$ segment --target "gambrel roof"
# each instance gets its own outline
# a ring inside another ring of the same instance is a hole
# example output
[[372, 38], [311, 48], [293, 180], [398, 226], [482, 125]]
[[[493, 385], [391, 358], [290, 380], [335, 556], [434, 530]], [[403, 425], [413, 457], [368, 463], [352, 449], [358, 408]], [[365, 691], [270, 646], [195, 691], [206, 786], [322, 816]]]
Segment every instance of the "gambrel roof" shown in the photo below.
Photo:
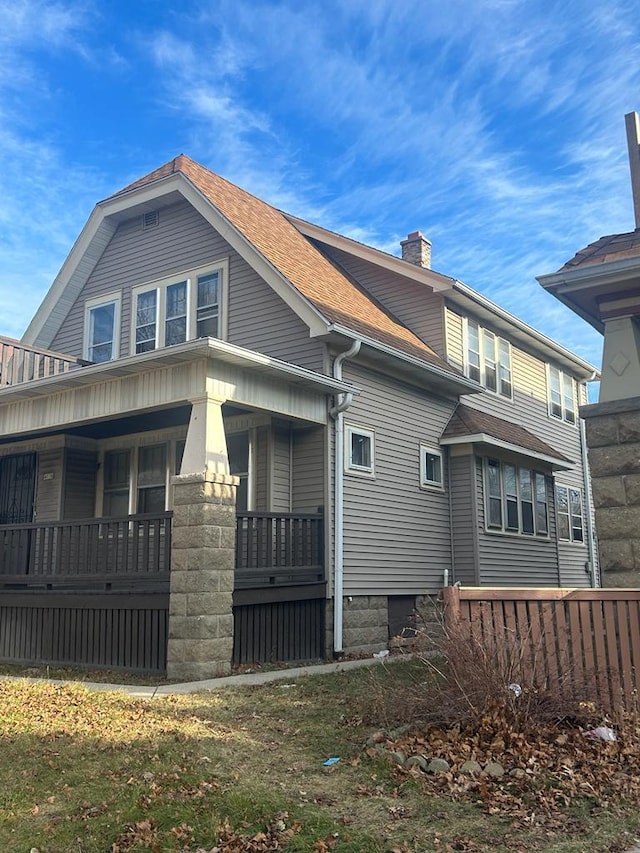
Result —
[[182, 174], [222, 213], [298, 292], [304, 296], [330, 324], [342, 326], [442, 368], [456, 376], [460, 374], [438, 356], [430, 346], [389, 313], [354, 281], [330, 262], [289, 220], [282, 212], [260, 199], [212, 172], [182, 153], [176, 158], [122, 189], [112, 199], [152, 184], [176, 173]]

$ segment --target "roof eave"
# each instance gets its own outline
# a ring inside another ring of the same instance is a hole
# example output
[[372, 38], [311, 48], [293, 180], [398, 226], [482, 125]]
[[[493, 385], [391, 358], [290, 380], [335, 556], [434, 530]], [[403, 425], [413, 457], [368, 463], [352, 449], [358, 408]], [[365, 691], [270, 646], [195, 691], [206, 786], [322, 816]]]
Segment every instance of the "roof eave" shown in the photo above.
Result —
[[330, 332], [349, 339], [361, 341], [364, 345], [372, 350], [396, 359], [415, 370], [428, 374], [435, 380], [439, 386], [447, 386], [452, 396], [463, 394], [481, 393], [484, 389], [480, 384], [458, 373], [423, 360], [343, 326], [338, 324], [332, 324], [329, 329]]

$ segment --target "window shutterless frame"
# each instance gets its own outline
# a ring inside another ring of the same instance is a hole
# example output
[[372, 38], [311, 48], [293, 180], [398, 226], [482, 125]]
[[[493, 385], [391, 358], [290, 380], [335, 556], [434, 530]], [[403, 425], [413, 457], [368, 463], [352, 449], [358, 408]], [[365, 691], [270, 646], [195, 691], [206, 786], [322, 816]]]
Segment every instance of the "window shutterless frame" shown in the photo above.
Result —
[[573, 424], [577, 424], [576, 387], [576, 383], [573, 377], [558, 368], [547, 364], [547, 380], [548, 412], [551, 417]]
[[480, 383], [489, 391], [511, 400], [513, 395], [511, 356], [511, 347], [510, 342], [491, 331], [482, 327], [477, 321], [467, 317], [464, 320], [463, 329], [464, 365], [465, 374], [470, 378]]
[[581, 488], [556, 483], [555, 489], [556, 499], [556, 510], [558, 526], [558, 539], [563, 541], [584, 543], [584, 504]]
[[112, 360], [118, 357], [120, 341], [121, 305], [121, 293], [117, 292], [89, 300], [85, 304], [83, 354], [84, 359], [93, 362], [100, 363]]
[[548, 537], [548, 513], [547, 476], [542, 472], [518, 466], [495, 459], [489, 458], [484, 460], [485, 516], [485, 526], [488, 531], [508, 533], [527, 536]]
[[434, 487], [440, 489], [444, 488], [443, 459], [442, 451], [420, 443], [419, 455], [420, 473], [420, 487]]
[[226, 338], [228, 259], [223, 259], [205, 267], [194, 269], [170, 277], [136, 286], [132, 289], [131, 354], [138, 354], [205, 336]]
[[346, 472], [373, 476], [375, 469], [375, 436], [372, 430], [353, 425], [345, 425], [344, 439], [345, 443], [344, 463]]

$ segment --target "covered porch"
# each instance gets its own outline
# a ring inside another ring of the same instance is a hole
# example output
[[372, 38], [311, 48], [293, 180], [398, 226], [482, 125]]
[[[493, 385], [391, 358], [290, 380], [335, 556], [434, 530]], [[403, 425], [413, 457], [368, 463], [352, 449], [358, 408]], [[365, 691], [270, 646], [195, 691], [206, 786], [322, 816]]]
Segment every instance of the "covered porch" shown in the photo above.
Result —
[[[206, 672], [210, 656], [218, 673], [233, 663], [275, 659], [306, 659], [323, 656], [326, 595], [324, 496], [325, 492], [327, 395], [344, 390], [330, 379], [259, 356], [259, 371], [248, 373], [249, 363], [258, 355], [206, 339], [155, 353], [140, 366], [140, 357], [26, 382], [0, 392], [0, 659], [169, 672], [174, 676]], [[118, 454], [130, 449], [129, 472], [139, 478], [127, 499], [110, 492], [108, 468]], [[145, 480], [140, 448], [159, 447], [165, 440], [167, 471], [164, 485]], [[84, 397], [104, 405], [108, 391], [112, 410], [93, 418]], [[226, 640], [229, 653], [226, 665], [220, 654], [208, 655], [212, 640]], [[212, 501], [202, 499], [207, 480], [221, 482]], [[231, 554], [231, 573], [219, 568], [220, 551]], [[59, 410], [85, 411], [87, 416], [72, 421]], [[183, 659], [192, 652], [203, 659], [175, 661], [176, 647]], [[149, 403], [132, 410], [123, 397]], [[6, 477], [11, 465], [22, 477]]]

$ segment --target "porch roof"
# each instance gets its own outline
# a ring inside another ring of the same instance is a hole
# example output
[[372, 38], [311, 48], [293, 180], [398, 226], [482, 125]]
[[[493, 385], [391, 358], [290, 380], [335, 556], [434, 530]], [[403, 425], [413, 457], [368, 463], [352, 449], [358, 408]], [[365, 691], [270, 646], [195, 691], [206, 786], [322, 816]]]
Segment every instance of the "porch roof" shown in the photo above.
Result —
[[350, 384], [214, 338], [204, 338], [105, 363], [87, 366], [59, 375], [24, 382], [0, 389], [0, 440], [15, 440], [22, 436], [49, 433], [99, 421], [115, 419], [133, 413], [152, 412], [187, 404], [207, 394], [221, 401], [294, 419], [322, 424], [327, 422], [327, 397], [360, 390]]

